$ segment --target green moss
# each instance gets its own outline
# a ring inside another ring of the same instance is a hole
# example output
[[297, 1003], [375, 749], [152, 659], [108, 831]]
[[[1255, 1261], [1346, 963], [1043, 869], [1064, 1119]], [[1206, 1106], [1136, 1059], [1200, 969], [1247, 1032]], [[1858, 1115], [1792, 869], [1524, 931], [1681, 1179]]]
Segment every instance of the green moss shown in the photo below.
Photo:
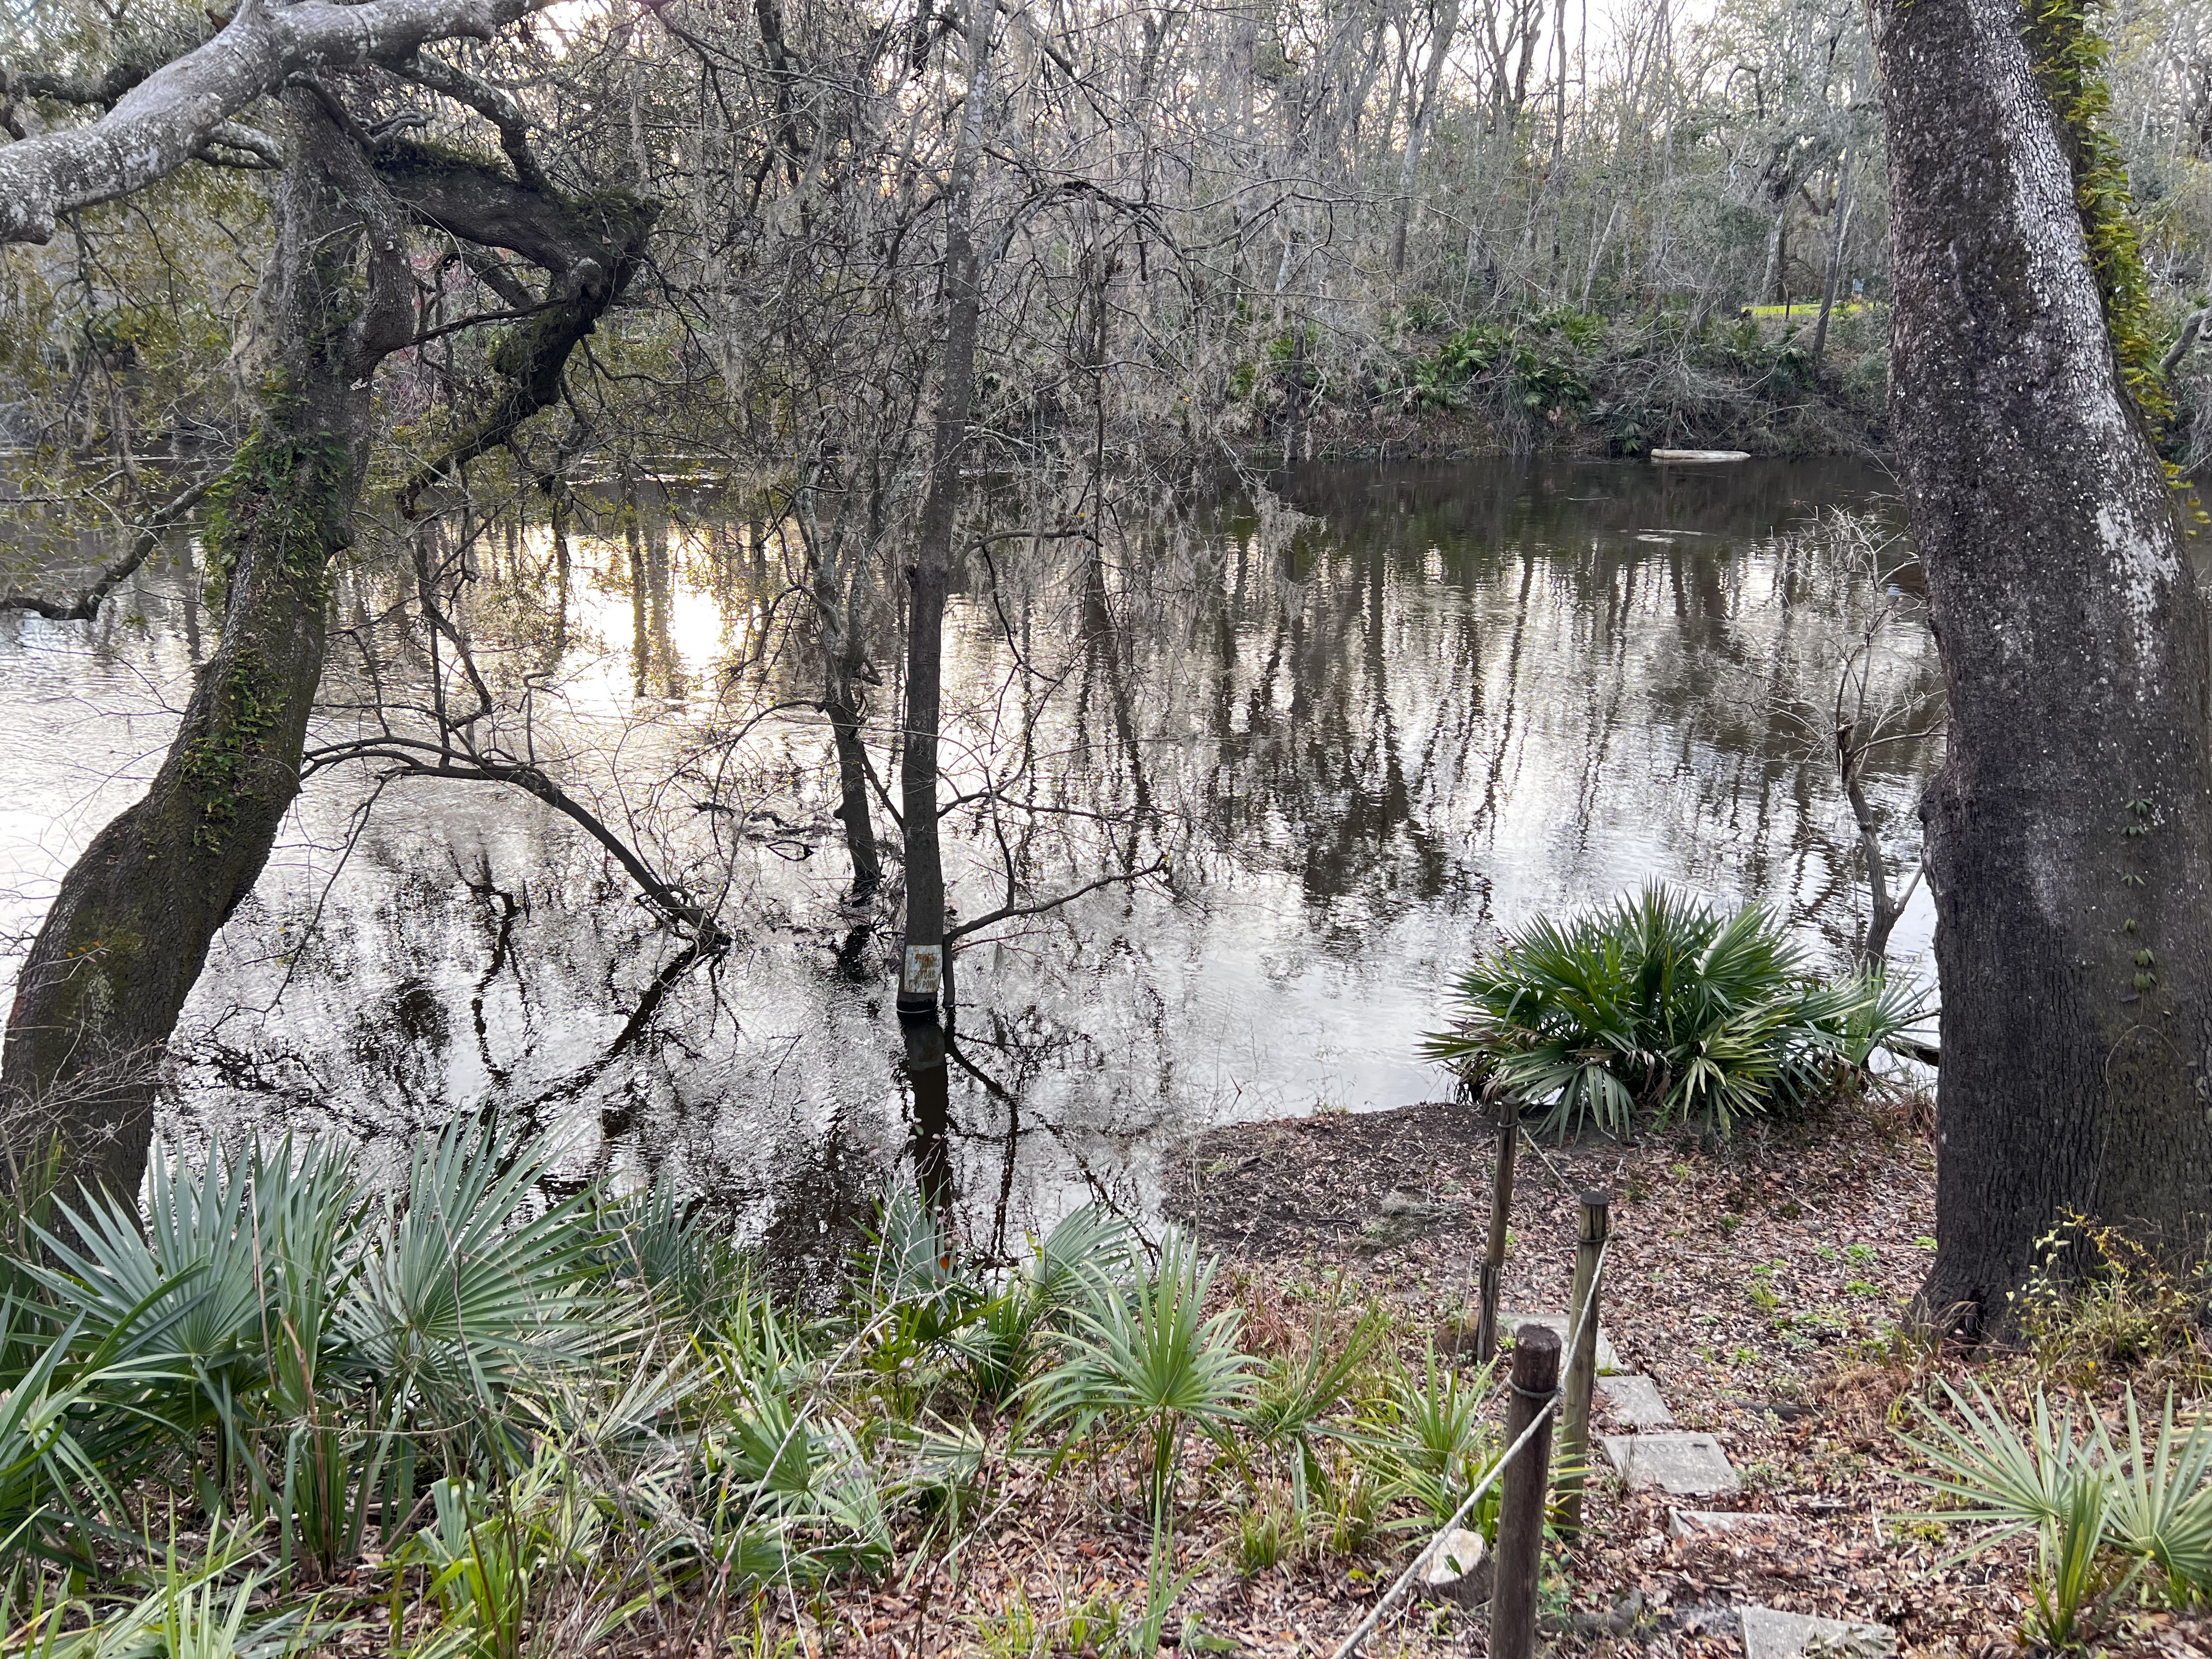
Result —
[[2150, 304], [2148, 277], [2141, 253], [2129, 179], [2118, 144], [2106, 128], [2112, 97], [2102, 70], [2110, 46], [2093, 26], [2093, 12], [2103, 0], [2026, 0], [2024, 37], [2037, 79], [2057, 116], [2075, 176], [2077, 206], [2124, 383], [2146, 416], [2156, 423], [2172, 416], [2172, 403], [2158, 371], [2159, 350]]
[[[276, 392], [208, 499], [204, 523], [209, 568], [217, 583], [228, 585], [245, 550], [252, 546], [261, 569], [273, 562], [303, 608], [318, 614], [326, 601], [329, 556], [341, 541], [350, 492], [352, 465], [344, 444], [331, 434], [309, 431], [295, 401]], [[208, 852], [219, 851], [234, 818], [247, 768], [280, 715], [281, 694], [266, 704], [271, 666], [250, 649], [243, 649], [225, 669], [208, 712], [206, 729], [185, 743], [181, 761], [181, 779], [198, 807], [192, 844]]]
[[207, 730], [185, 744], [180, 770], [185, 783], [198, 804], [199, 821], [193, 826], [193, 844], [209, 851], [219, 851], [225, 834], [236, 815], [236, 799], [248, 765], [278, 718], [279, 707], [263, 702], [261, 694], [269, 679], [270, 665], [252, 651], [242, 651], [228, 669], [210, 708]]
[[286, 400], [279, 399], [253, 429], [207, 498], [204, 521], [209, 567], [218, 584], [228, 583], [240, 550], [250, 540], [272, 549], [299, 590], [303, 603], [317, 607], [323, 602], [328, 557], [340, 539], [341, 520], [351, 483], [351, 461], [344, 444], [330, 434], [303, 435], [288, 428]]

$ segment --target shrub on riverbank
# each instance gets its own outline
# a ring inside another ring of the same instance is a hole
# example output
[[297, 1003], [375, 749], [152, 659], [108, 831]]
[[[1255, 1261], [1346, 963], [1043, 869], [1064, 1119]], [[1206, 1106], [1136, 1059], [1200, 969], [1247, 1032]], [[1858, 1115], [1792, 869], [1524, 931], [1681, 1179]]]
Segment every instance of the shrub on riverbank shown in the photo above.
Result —
[[1852, 453], [1881, 442], [1887, 384], [1886, 319], [1865, 309], [1837, 314], [1819, 362], [1812, 353], [1814, 312], [1801, 309], [1789, 320], [1713, 317], [1674, 308], [1651, 314], [1611, 318], [1568, 305], [1453, 319], [1434, 307], [1411, 307], [1382, 343], [1332, 342], [1287, 334], [1270, 343], [1264, 358], [1239, 365], [1227, 381], [1227, 403], [1266, 440], [1290, 441], [1301, 453], [1470, 447], [1522, 453], [1574, 448], [1637, 457], [1656, 447], [1740, 447], [1760, 453]]
[[1426, 1054], [1462, 1069], [1471, 1082], [1494, 1082], [1529, 1105], [1547, 1109], [1546, 1126], [1564, 1138], [1589, 1126], [1620, 1136], [1644, 1126], [1682, 1122], [1726, 1135], [1740, 1119], [1794, 1109], [1864, 1077], [1875, 1052], [1900, 1038], [1926, 1012], [1910, 987], [1863, 975], [1826, 982], [1809, 970], [1768, 911], [1756, 905], [1729, 916], [1655, 884], [1606, 908], [1565, 921], [1540, 917], [1512, 934], [1461, 979], [1454, 1026], [1427, 1039]]
[[720, 1232], [665, 1192], [620, 1200], [597, 1188], [549, 1200], [542, 1155], [465, 1124], [419, 1151], [397, 1191], [371, 1193], [340, 1148], [210, 1148], [203, 1170], [156, 1147], [145, 1231], [121, 1206], [92, 1205], [9, 1255], [0, 1345], [0, 1528], [14, 1651], [65, 1656], [229, 1656], [327, 1646], [491, 1658], [580, 1650], [706, 1607], [718, 1628], [781, 1626], [842, 1585], [934, 1571], [1006, 1516], [1008, 1486], [1073, 1482], [1152, 1540], [1146, 1601], [1082, 1613], [1098, 1651], [1152, 1652], [1198, 1560], [1355, 1553], [1399, 1524], [1425, 1527], [1487, 1468], [1489, 1373], [1441, 1370], [1380, 1315], [1352, 1319], [1324, 1297], [1301, 1333], [1248, 1342], [1238, 1307], [1211, 1294], [1212, 1265], [1172, 1233], [1152, 1262], [1122, 1222], [1094, 1208], [1077, 1212], [1016, 1264], [990, 1266], [964, 1254], [911, 1192], [890, 1200], [827, 1316], [805, 1318], [776, 1301]]

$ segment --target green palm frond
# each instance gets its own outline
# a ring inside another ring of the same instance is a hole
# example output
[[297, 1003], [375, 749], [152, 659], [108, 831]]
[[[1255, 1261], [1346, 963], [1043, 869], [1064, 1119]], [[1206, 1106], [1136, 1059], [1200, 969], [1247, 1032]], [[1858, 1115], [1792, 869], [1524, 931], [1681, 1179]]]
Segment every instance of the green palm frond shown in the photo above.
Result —
[[2075, 1641], [2084, 1612], [2092, 1602], [2107, 1601], [2134, 1583], [2146, 1564], [2159, 1567], [2171, 1600], [2200, 1601], [2212, 1583], [2212, 1423], [2178, 1428], [2171, 1393], [2164, 1404], [2154, 1443], [2148, 1440], [2132, 1388], [2125, 1392], [2125, 1442], [2118, 1447], [2101, 1419], [2092, 1414], [2086, 1432], [2077, 1432], [2071, 1413], [2054, 1411], [2045, 1390], [2035, 1391], [2024, 1429], [1977, 1383], [1966, 1395], [1946, 1383], [1948, 1413], [1919, 1403], [1922, 1433], [1899, 1435], [1929, 1466], [1910, 1477], [1959, 1504], [1923, 1518], [1989, 1528], [1966, 1552], [1978, 1554], [2025, 1533], [2038, 1538], [2038, 1566], [2033, 1587], [2039, 1639], [2061, 1649]]
[[475, 1424], [495, 1443], [503, 1439], [501, 1407], [507, 1393], [529, 1377], [581, 1367], [627, 1334], [607, 1300], [587, 1285], [596, 1240], [586, 1224], [587, 1195], [569, 1197], [532, 1212], [543, 1154], [535, 1148], [510, 1148], [487, 1126], [463, 1122], [416, 1152], [405, 1189], [369, 1230], [359, 1271], [337, 1316], [361, 1364], [383, 1394], [431, 1425]]
[[1236, 1346], [1241, 1316], [1231, 1308], [1205, 1317], [1202, 1310], [1215, 1269], [1181, 1231], [1171, 1230], [1163, 1241], [1158, 1272], [1124, 1285], [1097, 1280], [1075, 1313], [1066, 1357], [1033, 1387], [1035, 1413], [1045, 1421], [1072, 1419], [1079, 1432], [1103, 1419], [1121, 1421], [1149, 1432], [1153, 1452], [1148, 1486], [1156, 1527], [1164, 1527], [1180, 1436], [1187, 1424], [1217, 1437], [1240, 1419], [1253, 1382], [1250, 1362]]
[[2184, 1431], [2177, 1430], [2172, 1393], [2166, 1397], [2154, 1445], [2147, 1447], [2136, 1399], [2130, 1388], [2125, 1402], [2127, 1439], [2124, 1460], [2113, 1453], [2100, 1419], [2096, 1425], [2104, 1463], [2112, 1472], [2107, 1527], [2119, 1547], [2130, 1554], [2156, 1563], [2180, 1598], [2201, 1601], [2212, 1592], [2212, 1421], [2200, 1417]]
[[1564, 1136], [1593, 1125], [1613, 1134], [1626, 1134], [1641, 1118], [1691, 1122], [1728, 1133], [1739, 1119], [1802, 1106], [1925, 1016], [1924, 1000], [1904, 983], [1863, 976], [1825, 984], [1813, 974], [1771, 911], [1755, 905], [1728, 915], [1656, 884], [1599, 911], [1567, 921], [1539, 916], [1510, 935], [1459, 981], [1454, 1026], [1425, 1038], [1425, 1055], [1502, 1086], [1519, 1100], [1547, 1109], [1547, 1127]]
[[104, 1379], [103, 1392], [132, 1422], [157, 1424], [173, 1441], [190, 1445], [205, 1424], [219, 1425], [225, 1454], [270, 1483], [254, 1453], [252, 1432], [264, 1418], [303, 1413], [336, 1341], [331, 1316], [351, 1277], [350, 1250], [361, 1212], [347, 1153], [335, 1146], [313, 1143], [297, 1154], [289, 1138], [266, 1155], [258, 1144], [210, 1145], [204, 1168], [194, 1170], [178, 1152], [156, 1142], [149, 1161], [147, 1224], [142, 1234], [136, 1211], [109, 1197], [90, 1200], [81, 1212], [64, 1209], [77, 1242], [42, 1234], [52, 1265], [28, 1267], [78, 1329]]

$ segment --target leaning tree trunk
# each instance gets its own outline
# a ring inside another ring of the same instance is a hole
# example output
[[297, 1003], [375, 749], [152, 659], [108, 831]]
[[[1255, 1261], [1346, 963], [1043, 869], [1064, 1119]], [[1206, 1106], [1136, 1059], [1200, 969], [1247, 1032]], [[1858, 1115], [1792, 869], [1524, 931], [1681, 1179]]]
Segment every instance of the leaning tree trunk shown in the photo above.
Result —
[[269, 343], [263, 400], [249, 436], [214, 492], [205, 550], [224, 594], [221, 645], [200, 670], [177, 733], [147, 793], [103, 829], [70, 871], [21, 971], [0, 1068], [13, 1152], [58, 1137], [66, 1180], [135, 1200], [150, 1136], [159, 1061], [216, 933], [258, 878], [297, 787], [299, 757], [324, 658], [327, 563], [346, 539], [366, 459], [371, 409], [368, 380], [379, 359], [411, 337], [411, 287], [397, 230], [370, 207], [380, 197], [355, 149], [306, 92], [286, 94], [291, 151], [276, 196], [276, 241], [264, 280], [260, 321]]
[[2071, 1212], [2119, 1225], [2165, 1246], [2202, 1241], [2212, 1192], [2212, 799], [2209, 799], [2206, 613], [2191, 577], [2172, 494], [2121, 377], [2076, 199], [2075, 162], [2085, 137], [2055, 112], [2024, 36], [2020, 0], [1872, 0], [1890, 129], [1893, 415], [1950, 702], [1947, 760], [1923, 802], [1942, 995], [1936, 1258], [1917, 1306], [1927, 1322], [1969, 1334], [2001, 1332], [2042, 1236]]

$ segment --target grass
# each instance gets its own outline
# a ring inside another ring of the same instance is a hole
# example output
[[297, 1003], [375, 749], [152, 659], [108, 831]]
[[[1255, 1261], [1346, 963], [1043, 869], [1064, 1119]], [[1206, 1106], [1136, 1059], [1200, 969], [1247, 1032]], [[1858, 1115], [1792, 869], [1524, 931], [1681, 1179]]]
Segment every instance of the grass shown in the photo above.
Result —
[[[1743, 308], [1752, 318], [1761, 320], [1817, 317], [1820, 306], [1820, 296], [1815, 295], [1808, 299], [1791, 301], [1787, 306], [1777, 303], [1755, 305]], [[1869, 303], [1863, 301], [1850, 301], [1839, 300], [1832, 309], [1832, 316], [1863, 313], [1873, 308]]]
[[1406, 1358], [1389, 1315], [1314, 1299], [1307, 1320], [1249, 1346], [1243, 1308], [1216, 1289], [1214, 1264], [1172, 1231], [1151, 1256], [1124, 1223], [1098, 1209], [1079, 1211], [1010, 1264], [969, 1256], [910, 1190], [893, 1194], [822, 1313], [785, 1305], [714, 1224], [666, 1192], [546, 1194], [543, 1150], [466, 1123], [422, 1147], [393, 1189], [371, 1191], [343, 1149], [291, 1142], [211, 1146], [203, 1166], [157, 1146], [143, 1234], [117, 1205], [15, 1216], [0, 1310], [0, 1553], [11, 1654], [246, 1656], [361, 1644], [426, 1659], [504, 1659], [594, 1650], [708, 1608], [736, 1650], [785, 1651], [802, 1612], [839, 1585], [910, 1583], [939, 1570], [1003, 1514], [1010, 1484], [1073, 1485], [1150, 1530], [1141, 1584], [1072, 1601], [1048, 1617], [1017, 1597], [973, 1630], [984, 1649], [1014, 1654], [1057, 1644], [1132, 1655], [1212, 1641], [1182, 1604], [1200, 1571], [1361, 1553], [1452, 1504], [1489, 1455], [1490, 1376]]
[[1461, 979], [1452, 1027], [1426, 1039], [1428, 1057], [1459, 1067], [1472, 1084], [1493, 1082], [1527, 1104], [1545, 1109], [1547, 1126], [1563, 1139], [1590, 1125], [1613, 1135], [1679, 1121], [1725, 1136], [1742, 1120], [1795, 1109], [1866, 1079], [1873, 1056], [1924, 1017], [1923, 1001], [1910, 986], [1863, 975], [1827, 981], [1811, 971], [1771, 914], [1757, 906], [1728, 915], [1656, 884], [1607, 908], [1563, 921], [1538, 917], [1511, 934]]

